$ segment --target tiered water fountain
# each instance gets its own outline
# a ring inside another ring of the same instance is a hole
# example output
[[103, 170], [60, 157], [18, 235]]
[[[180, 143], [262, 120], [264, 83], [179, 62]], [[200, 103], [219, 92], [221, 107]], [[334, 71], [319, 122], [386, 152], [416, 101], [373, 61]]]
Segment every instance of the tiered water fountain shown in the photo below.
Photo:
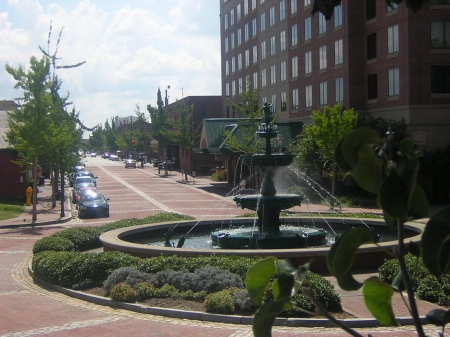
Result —
[[255, 227], [245, 231], [235, 230], [223, 230], [211, 232], [212, 243], [223, 249], [260, 249], [301, 248], [325, 245], [327, 233], [323, 229], [311, 228], [304, 228], [300, 230], [280, 230], [280, 211], [301, 205], [302, 197], [295, 194], [277, 194], [274, 182], [275, 168], [283, 167], [292, 163], [293, 159], [292, 155], [280, 153], [272, 153], [271, 140], [277, 137], [277, 133], [272, 122], [273, 118], [271, 110], [273, 105], [265, 103], [263, 108], [264, 114], [264, 120], [256, 134], [265, 141], [265, 154], [246, 155], [242, 157], [243, 163], [252, 168], [260, 168], [264, 175], [260, 194], [244, 195], [238, 195], [234, 199], [237, 205], [243, 208], [256, 211], [257, 217]]

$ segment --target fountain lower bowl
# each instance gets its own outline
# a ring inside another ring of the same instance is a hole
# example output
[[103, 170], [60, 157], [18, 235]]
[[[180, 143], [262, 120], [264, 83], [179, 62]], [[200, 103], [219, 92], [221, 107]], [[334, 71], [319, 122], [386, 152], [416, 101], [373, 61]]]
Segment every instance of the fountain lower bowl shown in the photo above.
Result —
[[[328, 273], [326, 257], [330, 248], [326, 247], [278, 249], [211, 249], [179, 248], [155, 246], [131, 242], [132, 240], [141, 238], [145, 236], [163, 236], [170, 227], [176, 226], [176, 230], [183, 234], [190, 230], [197, 232], [210, 233], [213, 227], [220, 223], [246, 222], [250, 225], [254, 223], [254, 219], [246, 218], [235, 218], [226, 220], [206, 221], [185, 221], [177, 223], [163, 223], [134, 226], [110, 231], [101, 235], [100, 239], [104, 251], [120, 251], [135, 256], [145, 258], [163, 256], [177, 256], [192, 257], [218, 255], [252, 257], [275, 257], [281, 259], [289, 258], [298, 265], [302, 265], [312, 260], [311, 271], [319, 273]], [[393, 258], [393, 252], [397, 246], [397, 241], [393, 240], [379, 243], [362, 245], [358, 250], [354, 258], [353, 271], [361, 271], [374, 270], [383, 264], [386, 258]], [[302, 225], [314, 223], [314, 227], [326, 229], [327, 223], [332, 225], [336, 231], [341, 226], [344, 219], [347, 226], [361, 227], [361, 221], [354, 218], [339, 219], [331, 218], [322, 219], [302, 218], [288, 218]], [[423, 228], [422, 224], [409, 222], [404, 225], [408, 242], [420, 242]], [[388, 231], [384, 221], [371, 219], [363, 221], [378, 232]]]

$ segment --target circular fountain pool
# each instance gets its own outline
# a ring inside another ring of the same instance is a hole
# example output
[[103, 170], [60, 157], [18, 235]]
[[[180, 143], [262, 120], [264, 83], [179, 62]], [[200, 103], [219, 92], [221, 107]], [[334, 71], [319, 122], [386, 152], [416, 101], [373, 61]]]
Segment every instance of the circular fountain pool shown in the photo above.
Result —
[[[189, 257], [216, 255], [231, 255], [252, 257], [257, 256], [262, 258], [272, 256], [282, 259], [289, 258], [299, 265], [312, 260], [311, 270], [317, 272], [327, 272], [326, 257], [330, 247], [317, 247], [286, 249], [222, 249], [189, 247], [190, 236], [203, 234], [208, 236], [213, 230], [217, 230], [219, 225], [232, 223], [235, 227], [242, 225], [252, 226], [254, 219], [244, 218], [216, 221], [185, 221], [177, 223], [165, 223], [142, 225], [119, 229], [107, 232], [100, 236], [104, 251], [119, 251], [141, 257], [154, 257], [163, 255], [168, 256], [173, 255]], [[365, 226], [359, 220], [352, 218], [328, 218], [324, 219], [306, 218], [288, 218], [297, 225], [304, 226], [326, 231], [330, 225], [337, 234], [351, 227], [369, 226], [382, 237], [378, 244], [366, 244], [359, 249], [354, 261], [354, 270], [370, 270], [378, 267], [383, 263], [384, 259], [393, 257], [392, 252], [397, 243], [395, 239], [395, 234], [386, 226], [382, 220], [364, 220]], [[161, 238], [160, 242], [164, 242], [164, 236], [170, 228], [174, 228], [173, 239], [178, 238], [188, 232], [183, 248], [165, 247], [161, 244], [146, 244], [140, 243], [146, 238]], [[408, 222], [405, 226], [405, 235], [408, 241], [419, 242], [421, 238], [423, 225]]]

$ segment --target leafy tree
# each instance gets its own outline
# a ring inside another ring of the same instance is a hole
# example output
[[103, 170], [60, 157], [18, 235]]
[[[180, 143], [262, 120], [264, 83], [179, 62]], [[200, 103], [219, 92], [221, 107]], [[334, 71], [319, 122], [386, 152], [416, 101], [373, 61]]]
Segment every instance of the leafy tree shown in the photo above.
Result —
[[185, 180], [187, 181], [187, 163], [188, 151], [191, 149], [199, 135], [199, 129], [194, 130], [194, 126], [193, 113], [194, 105], [187, 106], [185, 102], [181, 101], [175, 105], [174, 110], [176, 115], [175, 118], [172, 118], [172, 141], [179, 146], [179, 147], [184, 153], [184, 165]]
[[105, 121], [104, 130], [105, 147], [114, 154], [118, 149], [118, 146], [116, 142], [118, 136], [115, 124], [114, 118], [112, 116], [111, 119], [111, 125], [108, 120]]
[[19, 103], [19, 107], [8, 115], [8, 124], [9, 128], [6, 133], [6, 139], [12, 144], [19, 154], [19, 158], [16, 163], [27, 169], [33, 168], [33, 208], [32, 223], [37, 221], [36, 201], [38, 166], [40, 156], [46, 153], [48, 145], [45, 140], [50, 120], [49, 114], [52, 102], [49, 83], [50, 69], [50, 63], [47, 57], [42, 57], [39, 61], [36, 57], [32, 56], [29, 62], [29, 69], [26, 71], [22, 66], [14, 67], [6, 64], [6, 71], [13, 77], [16, 82], [14, 89], [23, 89], [23, 97], [18, 99]]
[[[159, 148], [162, 149], [162, 154], [164, 159], [167, 159], [167, 147], [170, 142], [171, 138], [171, 127], [168, 114], [165, 110], [160, 89], [158, 87], [157, 96], [157, 107], [153, 108], [150, 104], [146, 107], [150, 115], [152, 127], [153, 139], [157, 140]], [[168, 175], [167, 165], [165, 165], [165, 174]]]
[[[356, 125], [358, 116], [353, 109], [344, 110], [342, 103], [338, 103], [334, 107], [326, 106], [322, 111], [316, 110], [312, 112], [312, 117], [313, 123], [304, 127], [303, 134], [298, 140], [298, 149], [293, 151], [300, 155], [307, 155], [300, 161], [304, 162], [313, 157], [313, 151], [315, 147], [319, 150], [319, 158], [332, 163], [331, 166], [332, 170], [331, 174], [332, 180], [332, 195], [335, 196], [336, 170], [336, 159], [334, 153], [335, 149], [342, 137], [353, 129]], [[334, 206], [333, 199], [330, 204]]]
[[136, 112], [137, 119], [135, 123], [136, 127], [134, 127], [133, 131], [136, 147], [139, 152], [145, 152], [149, 143], [151, 139], [151, 136], [146, 127], [147, 120], [143, 112], [141, 112], [140, 105], [136, 103], [136, 107], [135, 114]]

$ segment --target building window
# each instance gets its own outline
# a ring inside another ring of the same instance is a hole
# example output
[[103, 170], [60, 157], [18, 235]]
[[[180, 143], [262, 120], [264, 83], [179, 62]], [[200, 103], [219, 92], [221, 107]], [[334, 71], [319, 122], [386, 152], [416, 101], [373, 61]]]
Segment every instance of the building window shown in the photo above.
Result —
[[286, 15], [286, 9], [285, 0], [280, 0], [279, 8], [280, 12], [279, 13], [279, 17], [280, 21], [284, 20]]
[[388, 52], [389, 54], [398, 52], [399, 48], [398, 26], [399, 25], [395, 25], [388, 28]]
[[306, 7], [310, 6], [311, 2], [311, 0], [304, 0], [304, 7]]
[[299, 25], [295, 24], [291, 27], [291, 45], [292, 47], [297, 45], [298, 43], [298, 26]]
[[237, 4], [236, 10], [236, 14], [237, 20], [238, 22], [241, 18], [241, 4]]
[[265, 13], [262, 13], [260, 17], [260, 30], [261, 32], [265, 31], [265, 20], [266, 16]]
[[274, 55], [276, 52], [276, 37], [274, 36], [273, 35], [270, 39], [270, 55]]
[[272, 94], [271, 96], [272, 112], [276, 112], [276, 103], [277, 105], [276, 98], [276, 94]]
[[311, 17], [309, 17], [305, 19], [304, 23], [304, 27], [305, 41], [310, 40], [311, 38]]
[[259, 73], [255, 72], [253, 74], [253, 87], [255, 90], [258, 89], [258, 74]]
[[291, 0], [291, 14], [292, 14], [296, 13], [298, 9], [297, 6], [297, 0]]
[[287, 109], [287, 96], [286, 92], [282, 92], [280, 93], [281, 107], [281, 111], [286, 111]]
[[238, 56], [238, 70], [241, 70], [242, 68], [242, 53], [239, 53]]
[[327, 68], [327, 53], [326, 46], [322, 46], [320, 47], [319, 48], [319, 69], [322, 70]]
[[257, 20], [255, 17], [252, 21], [252, 37], [255, 37], [257, 34]]
[[305, 107], [307, 108], [312, 107], [312, 85], [309, 85], [305, 87]]
[[310, 74], [312, 71], [312, 53], [313, 52], [309, 51], [305, 53], [305, 74]]
[[258, 0], [252, 0], [252, 10], [256, 9], [256, 1]]
[[249, 67], [250, 63], [250, 52], [248, 48], [245, 52], [245, 67]]
[[286, 49], [286, 31], [282, 31], [281, 33], [280, 31], [280, 51], [282, 51]]
[[249, 11], [249, 6], [248, 1], [250, 0], [244, 0], [244, 16], [248, 15]]
[[276, 82], [276, 66], [274, 65], [273, 64], [270, 68], [270, 84], [275, 84]]
[[327, 100], [328, 95], [327, 88], [327, 83], [326, 81], [324, 82], [319, 83], [319, 89], [320, 93], [319, 96], [320, 101], [320, 105], [325, 105], [328, 103]]
[[232, 82], [232, 96], [235, 96], [236, 94], [236, 84], [234, 80]]
[[299, 106], [299, 90], [297, 89], [293, 89], [292, 92], [292, 108], [293, 110], [297, 110]]
[[233, 32], [230, 36], [231, 45], [231, 49], [234, 49], [235, 47], [235, 43], [234, 34]]
[[367, 60], [374, 59], [377, 57], [377, 38], [376, 33], [372, 33], [372, 34], [367, 35]]
[[396, 69], [390, 69], [388, 70], [389, 88], [389, 96], [398, 96], [399, 94], [399, 68], [394, 68]]
[[446, 65], [447, 66], [431, 66], [431, 93], [450, 93], [450, 66]]
[[238, 81], [238, 93], [241, 94], [242, 94], [243, 90], [243, 83], [242, 78], [239, 78]]
[[367, 0], [366, 7], [366, 19], [369, 20], [376, 18], [376, 1], [378, 0]]
[[261, 44], [261, 58], [262, 60], [266, 58], [266, 41], [262, 41]]
[[225, 85], [225, 91], [226, 97], [229, 97], [230, 95], [230, 89], [228, 81]]
[[396, 3], [390, 3], [392, 4], [387, 4], [387, 12], [390, 12], [398, 9], [398, 4]]
[[249, 24], [247, 24], [249, 23], [245, 24], [244, 29], [244, 41], [247, 41], [249, 38]]
[[241, 36], [242, 35], [241, 32], [241, 28], [239, 28], [236, 33], [237, 35], [237, 44], [238, 46], [241, 45], [242, 41]]
[[236, 64], [235, 57], [232, 57], [231, 61], [232, 66], [231, 69], [232, 67], [231, 71], [233, 74], [236, 70]]
[[326, 31], [326, 23], [325, 16], [321, 13], [319, 13], [318, 18], [318, 29], [319, 35], [322, 34], [324, 34]]
[[282, 61], [280, 64], [280, 81], [285, 81], [287, 78], [287, 66], [286, 61]]
[[431, 48], [436, 49], [450, 49], [450, 21], [431, 21]]
[[227, 59], [225, 62], [225, 75], [229, 75], [229, 62]]
[[297, 78], [298, 76], [298, 56], [296, 56], [292, 58], [291, 62], [292, 74], [292, 78]]
[[257, 45], [256, 45], [254, 46], [253, 47], [253, 62], [254, 64], [257, 63], [258, 59]]
[[335, 65], [342, 64], [343, 62], [343, 40], [341, 39], [337, 41], [335, 41]]
[[224, 16], [224, 26], [225, 30], [228, 29], [228, 14], [227, 12]]
[[273, 27], [271, 26], [275, 25], [275, 8], [273, 5], [269, 10], [269, 27]]
[[262, 69], [261, 72], [261, 87], [265, 87], [267, 84], [266, 69]]
[[230, 14], [230, 25], [234, 25], [234, 9], [231, 9]]
[[371, 74], [367, 76], [368, 94], [368, 100], [372, 100], [377, 99], [377, 74]]
[[334, 15], [333, 13], [334, 21], [334, 28], [342, 26], [343, 17], [342, 4], [342, 2], [340, 5], [335, 7], [334, 10]]
[[335, 81], [335, 101], [336, 103], [341, 102], [343, 101], [344, 93], [344, 91], [343, 78], [336, 78]]
[[228, 49], [229, 47], [229, 42], [228, 37], [225, 37], [224, 44], [225, 53], [226, 53], [230, 50]]

